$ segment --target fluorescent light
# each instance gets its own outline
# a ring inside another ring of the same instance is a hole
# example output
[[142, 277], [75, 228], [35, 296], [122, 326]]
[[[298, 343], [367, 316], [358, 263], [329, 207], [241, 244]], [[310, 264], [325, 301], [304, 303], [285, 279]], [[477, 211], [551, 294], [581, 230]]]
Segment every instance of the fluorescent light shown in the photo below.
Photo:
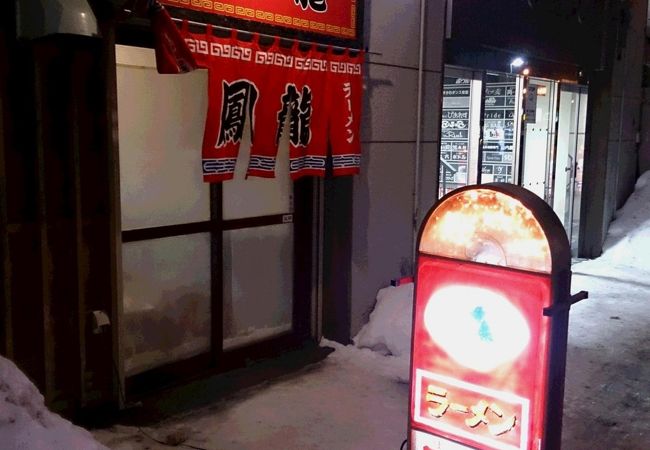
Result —
[[522, 66], [525, 62], [521, 57], [517, 57], [510, 62], [511, 66], [517, 68]]

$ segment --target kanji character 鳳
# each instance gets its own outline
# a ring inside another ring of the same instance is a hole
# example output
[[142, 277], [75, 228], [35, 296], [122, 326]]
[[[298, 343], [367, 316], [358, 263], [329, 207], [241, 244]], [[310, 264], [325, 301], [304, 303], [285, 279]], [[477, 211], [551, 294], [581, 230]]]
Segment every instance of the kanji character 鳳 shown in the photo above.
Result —
[[229, 83], [223, 80], [223, 96], [221, 116], [221, 125], [217, 142], [216, 147], [219, 148], [229, 143], [239, 143], [242, 137], [247, 112], [251, 122], [250, 127], [252, 136], [254, 117], [254, 110], [259, 94], [257, 87], [248, 80], [239, 80]]

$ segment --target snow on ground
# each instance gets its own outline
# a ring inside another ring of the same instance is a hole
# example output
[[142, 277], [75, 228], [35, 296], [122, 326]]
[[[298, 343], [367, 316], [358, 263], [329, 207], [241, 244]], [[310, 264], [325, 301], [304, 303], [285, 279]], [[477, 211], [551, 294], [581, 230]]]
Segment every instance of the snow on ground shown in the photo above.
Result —
[[[324, 340], [325, 345], [335, 347], [336, 351], [325, 360], [279, 381], [255, 387], [207, 408], [162, 423], [146, 432], [160, 441], [168, 441], [167, 437], [178, 432], [190, 438], [184, 443], [199, 448], [219, 450], [232, 449], [326, 449], [331, 450], [398, 449], [405, 436], [408, 390], [408, 385], [397, 380], [402, 364], [395, 364], [397, 358], [350, 346], [346, 347]], [[118, 450], [147, 449], [163, 449], [167, 447], [146, 438], [135, 428], [118, 427], [112, 429], [95, 431], [96, 437], [111, 448]]]
[[397, 368], [396, 379], [409, 383], [409, 371], [411, 340], [412, 302], [414, 287], [413, 283], [408, 283], [397, 287], [390, 287], [379, 290], [376, 299], [376, 303], [368, 321], [353, 340], [356, 346], [360, 348], [367, 348], [385, 355], [391, 355], [396, 359], [393, 363]]
[[646, 449], [650, 444], [650, 172], [646, 172], [637, 182], [635, 191], [619, 211], [610, 227], [602, 257], [573, 265], [572, 291], [588, 290], [591, 298], [571, 308], [565, 399], [564, 440], [567, 449]]
[[44, 405], [44, 398], [32, 382], [16, 367], [14, 363], [0, 356], [0, 447], [4, 450], [68, 450], [73, 449], [98, 450], [106, 448], [97, 442], [89, 432], [72, 424], [66, 420], [48, 410]]
[[[412, 284], [381, 290], [369, 322], [354, 339], [356, 346], [343, 346], [327, 341], [322, 342], [337, 349], [326, 360], [311, 366], [292, 376], [244, 391], [204, 409], [166, 421], [146, 431], [161, 441], [177, 434], [190, 438], [184, 443], [200, 448], [219, 450], [277, 449], [288, 450], [397, 450], [405, 437], [408, 401], [408, 377]], [[563, 434], [563, 450], [642, 450], [650, 446], [650, 275], [650, 172], [638, 180], [636, 191], [620, 211], [611, 226], [603, 257], [574, 265], [572, 291], [589, 290], [590, 298], [572, 307], [570, 319]], [[116, 450], [157, 449], [167, 448], [145, 437], [136, 428], [116, 427], [94, 432], [97, 439]]]

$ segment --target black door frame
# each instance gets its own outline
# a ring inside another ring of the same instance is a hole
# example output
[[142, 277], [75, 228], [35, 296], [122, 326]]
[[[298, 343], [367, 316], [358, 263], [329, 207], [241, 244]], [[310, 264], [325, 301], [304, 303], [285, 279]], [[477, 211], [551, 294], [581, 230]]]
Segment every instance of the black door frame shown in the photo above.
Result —
[[[308, 177], [293, 182], [293, 210], [286, 213], [231, 220], [223, 220], [223, 189], [221, 184], [210, 184], [210, 220], [122, 231], [122, 243], [132, 242], [200, 233], [211, 233], [211, 348], [209, 352], [186, 359], [169, 363], [126, 378], [125, 383], [125, 394], [128, 399], [149, 393], [198, 375], [216, 373], [243, 367], [253, 360], [276, 356], [292, 348], [296, 348], [312, 338], [312, 297], [314, 249], [314, 197], [315, 181]], [[283, 224], [293, 223], [293, 315], [291, 332], [224, 352], [223, 347], [223, 232], [233, 230]], [[117, 44], [148, 48], [153, 48], [153, 41], [148, 27], [129, 24], [118, 25]]]

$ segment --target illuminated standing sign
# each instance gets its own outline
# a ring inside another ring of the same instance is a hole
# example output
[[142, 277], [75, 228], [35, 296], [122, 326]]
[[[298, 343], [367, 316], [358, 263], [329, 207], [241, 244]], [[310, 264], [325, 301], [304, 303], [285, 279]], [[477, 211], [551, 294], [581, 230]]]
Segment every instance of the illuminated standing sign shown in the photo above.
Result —
[[225, 16], [309, 32], [322, 34], [347, 39], [357, 39], [357, 22], [358, 0], [287, 0], [279, 1], [257, 0], [232, 0], [224, 2], [209, 0], [160, 0], [163, 4], [176, 7]]
[[514, 185], [496, 183], [457, 190], [444, 197], [429, 213], [420, 232], [413, 329], [410, 410], [410, 448], [418, 450], [459, 449], [537, 450], [559, 448], [560, 443], [568, 313], [572, 300], [569, 295], [570, 273], [570, 250], [564, 229], [550, 207], [535, 195]]

